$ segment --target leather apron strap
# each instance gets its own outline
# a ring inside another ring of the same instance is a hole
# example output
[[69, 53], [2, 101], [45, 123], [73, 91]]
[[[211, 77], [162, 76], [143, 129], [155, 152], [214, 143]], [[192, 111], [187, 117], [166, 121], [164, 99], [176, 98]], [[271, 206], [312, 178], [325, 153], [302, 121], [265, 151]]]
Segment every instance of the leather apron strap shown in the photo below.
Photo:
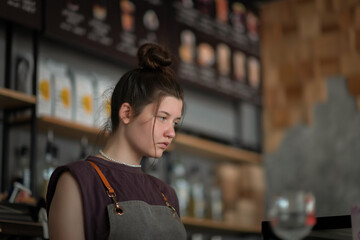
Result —
[[94, 162], [90, 161], [88, 161], [93, 167], [96, 171], [98, 175], [103, 183], [106, 189], [107, 194], [109, 198], [113, 201], [114, 207], [114, 211], [117, 215], [121, 215], [124, 213], [124, 209], [119, 205], [116, 199], [116, 194], [114, 190], [111, 186], [110, 184], [99, 168]]
[[[106, 189], [108, 197], [110, 197], [112, 200], [114, 204], [115, 209], [114, 210], [118, 215], [122, 215], [124, 211], [122, 207], [120, 206], [119, 205], [116, 199], [116, 194], [114, 189], [113, 189], [108, 181], [99, 168], [94, 162], [90, 161], [88, 161], [93, 167], [96, 171], [98, 175], [103, 183]], [[160, 192], [167, 207], [168, 207], [171, 209], [172, 213], [175, 217], [176, 214], [176, 211], [174, 207], [169, 203], [166, 197], [163, 192], [160, 191]], [[157, 185], [156, 186], [159, 188]]]
[[111, 186], [104, 175], [103, 174], [97, 165], [93, 162], [89, 161], [90, 163], [94, 168], [98, 174], [106, 188], [108, 192], [108, 193], [112, 194], [116, 192], [114, 190]]

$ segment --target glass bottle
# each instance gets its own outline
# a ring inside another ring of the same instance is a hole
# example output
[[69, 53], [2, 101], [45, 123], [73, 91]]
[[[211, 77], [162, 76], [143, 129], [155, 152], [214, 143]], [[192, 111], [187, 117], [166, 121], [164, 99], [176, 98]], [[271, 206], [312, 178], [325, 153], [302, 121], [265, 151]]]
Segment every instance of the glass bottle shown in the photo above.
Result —
[[205, 189], [204, 184], [201, 178], [201, 174], [199, 170], [198, 166], [193, 166], [190, 172], [191, 176], [190, 180], [191, 188], [191, 206], [190, 208], [191, 216], [197, 218], [205, 218], [206, 207], [205, 198]]
[[183, 163], [180, 159], [177, 159], [174, 164], [173, 171], [173, 179], [172, 184], [177, 194], [179, 200], [180, 216], [185, 217], [189, 215], [190, 190], [190, 186], [189, 183], [186, 178], [186, 169]]
[[80, 152], [79, 159], [81, 159], [81, 160], [86, 158], [89, 154], [89, 148], [88, 139], [87, 137], [83, 137], [81, 138], [80, 147]]
[[211, 172], [212, 184], [210, 188], [210, 207], [209, 205], [211, 215], [211, 219], [215, 221], [222, 221], [223, 219], [222, 215], [223, 211], [222, 192], [215, 174], [213, 168]]
[[29, 158], [29, 154], [28, 156], [29, 150], [27, 146], [21, 146], [20, 150], [19, 159], [19, 164], [17, 168], [18, 170], [16, 175], [18, 180], [16, 181], [20, 181], [25, 187], [30, 189], [30, 177]]
[[54, 153], [57, 154], [57, 150], [54, 144], [54, 138], [53, 133], [50, 129], [47, 134], [47, 136], [45, 154], [44, 159], [45, 157], [45, 161], [42, 173], [43, 183], [43, 196], [46, 197], [46, 194], [48, 183], [50, 179], [51, 175], [55, 169], [56, 165], [54, 157]]

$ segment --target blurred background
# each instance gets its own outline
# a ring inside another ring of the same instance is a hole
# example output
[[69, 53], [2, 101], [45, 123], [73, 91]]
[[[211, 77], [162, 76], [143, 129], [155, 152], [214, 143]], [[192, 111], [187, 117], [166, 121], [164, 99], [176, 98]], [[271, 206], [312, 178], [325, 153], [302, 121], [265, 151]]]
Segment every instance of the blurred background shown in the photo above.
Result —
[[[143, 159], [142, 165], [145, 172], [162, 179], [175, 188], [179, 197], [181, 215], [190, 239], [261, 239], [261, 221], [267, 220], [267, 210], [273, 197], [289, 190], [305, 190], [313, 193], [316, 199], [316, 216], [348, 215], [352, 205], [360, 201], [359, 175], [360, 137], [360, 53], [360, 2], [356, 0], [262, 0], [174, 0], [118, 1], [96, 0], [92, 1], [64, 0], [53, 2], [42, 0], [8, 0], [0, 2], [0, 103], [1, 201], [36, 206], [42, 203], [49, 177], [57, 166], [80, 160], [91, 154], [97, 154], [103, 143], [99, 133], [105, 125], [109, 114], [109, 98], [113, 87], [122, 74], [136, 66], [137, 47], [146, 42], [156, 42], [166, 47], [174, 56], [174, 71], [185, 90], [185, 115], [175, 141], [161, 159]], [[41, 238], [31, 230], [29, 236]]]

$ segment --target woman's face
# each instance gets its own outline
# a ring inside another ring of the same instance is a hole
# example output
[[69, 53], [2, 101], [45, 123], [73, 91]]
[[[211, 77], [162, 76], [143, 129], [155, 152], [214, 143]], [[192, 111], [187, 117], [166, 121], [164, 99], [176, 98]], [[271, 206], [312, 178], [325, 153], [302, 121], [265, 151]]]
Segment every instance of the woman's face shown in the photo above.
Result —
[[125, 129], [125, 134], [131, 148], [137, 155], [157, 158], [161, 157], [164, 151], [175, 137], [175, 133], [174, 126], [180, 122], [181, 118], [183, 104], [182, 100], [176, 98], [171, 96], [166, 96], [161, 101], [156, 112], [157, 103], [152, 103], [146, 106], [140, 114], [136, 118], [132, 119]]

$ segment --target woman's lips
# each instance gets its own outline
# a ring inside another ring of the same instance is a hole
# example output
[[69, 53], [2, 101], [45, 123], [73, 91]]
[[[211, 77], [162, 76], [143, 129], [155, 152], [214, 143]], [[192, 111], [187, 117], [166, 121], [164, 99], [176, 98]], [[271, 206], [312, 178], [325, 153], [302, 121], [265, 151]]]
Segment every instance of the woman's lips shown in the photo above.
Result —
[[160, 148], [165, 149], [166, 149], [169, 144], [169, 142], [162, 142], [160, 143], [159, 144]]

